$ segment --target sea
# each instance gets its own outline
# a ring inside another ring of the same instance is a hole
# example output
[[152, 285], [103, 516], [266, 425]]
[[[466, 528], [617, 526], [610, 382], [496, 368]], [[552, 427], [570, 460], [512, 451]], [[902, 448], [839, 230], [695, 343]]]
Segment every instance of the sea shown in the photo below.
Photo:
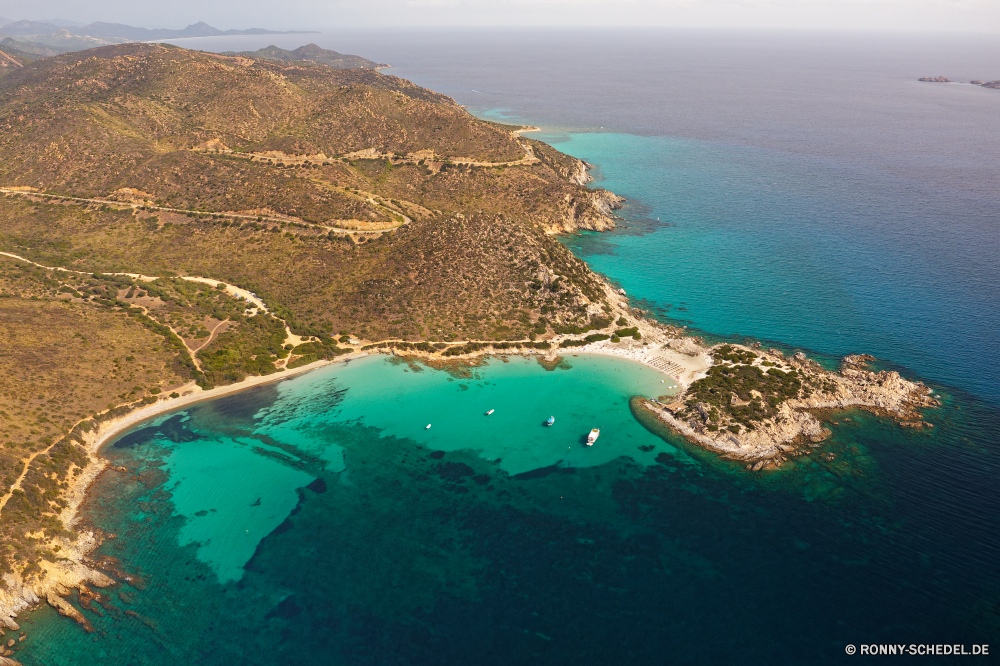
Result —
[[[489, 358], [479, 366], [427, 365], [382, 355], [358, 359], [166, 414], [125, 434], [102, 450], [113, 466], [93, 486], [81, 520], [111, 535], [94, 555], [118, 583], [91, 612], [92, 634], [44, 606], [18, 618], [28, 636], [14, 656], [25, 665], [160, 664], [813, 664], [849, 663], [870, 645], [983, 645], [1000, 655], [1000, 221], [1000, 92], [966, 83], [1000, 78], [1000, 41], [988, 36], [959, 35], [681, 30], [337, 30], [318, 34], [182, 39], [177, 44], [216, 52], [310, 43], [394, 65], [386, 71], [451, 96], [481, 118], [540, 127], [532, 135], [592, 164], [593, 184], [627, 197], [616, 231], [563, 237], [570, 250], [625, 291], [635, 306], [710, 341], [733, 340], [806, 353], [833, 368], [845, 353], [872, 353], [877, 366], [929, 384], [944, 403], [924, 416], [935, 427], [912, 431], [858, 410], [833, 414], [827, 456], [803, 456], [775, 471], [753, 473], [692, 446], [632, 410], [632, 397], [671, 395], [676, 389], [650, 368], [614, 358], [567, 354], [556, 367], [518, 356]], [[597, 446], [583, 443], [591, 427], [602, 428]], [[921, 76], [948, 76], [956, 83], [919, 83]]]

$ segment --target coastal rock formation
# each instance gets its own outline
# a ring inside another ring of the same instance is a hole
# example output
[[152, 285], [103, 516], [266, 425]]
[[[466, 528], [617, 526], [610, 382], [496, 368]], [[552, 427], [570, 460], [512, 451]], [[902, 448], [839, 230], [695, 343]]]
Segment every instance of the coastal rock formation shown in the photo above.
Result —
[[565, 234], [580, 230], [603, 231], [614, 229], [617, 223], [613, 211], [621, 208], [625, 199], [605, 190], [584, 190], [580, 192], [566, 194], [560, 204], [561, 215], [557, 218], [542, 221], [542, 228], [549, 234]]
[[582, 160], [576, 160], [576, 164], [573, 167], [566, 175], [567, 179], [572, 183], [583, 186], [593, 181], [593, 179], [588, 172], [591, 167], [592, 166]]
[[988, 81], [973, 80], [969, 83], [976, 85], [986, 88], [996, 89], [1000, 89], [1000, 80]]
[[4, 574], [0, 588], [0, 625], [15, 631], [21, 629], [14, 619], [21, 611], [44, 600], [62, 615], [72, 618], [86, 628], [90, 626], [89, 621], [71, 604], [61, 597], [69, 596], [72, 589], [88, 590], [88, 586], [102, 588], [114, 585], [115, 581], [108, 576], [87, 566], [83, 562], [87, 554], [99, 545], [101, 539], [92, 532], [83, 532], [74, 543], [60, 538], [60, 552], [64, 558], [55, 563], [42, 561], [43, 574], [27, 581], [17, 572]]
[[917, 80], [923, 82], [939, 82], [950, 83], [954, 81], [945, 77], [922, 77]]
[[60, 615], [71, 618], [82, 626], [89, 633], [94, 631], [93, 627], [89, 621], [70, 603], [61, 597], [49, 591], [46, 598], [47, 603], [58, 611]]
[[777, 466], [789, 455], [798, 455], [832, 435], [816, 415], [819, 411], [859, 408], [894, 419], [907, 427], [926, 427], [931, 425], [919, 419], [921, 410], [939, 405], [927, 387], [904, 379], [895, 371], [870, 371], [866, 366], [872, 357], [865, 355], [845, 357], [839, 373], [827, 371], [801, 353], [788, 360], [779, 353], [753, 351], [748, 346], [718, 345], [704, 351], [714, 356], [714, 363], [707, 376], [691, 384], [684, 395], [669, 406], [646, 400], [641, 401], [641, 408], [650, 412], [672, 429], [692, 441], [729, 458], [754, 462], [750, 469], [760, 469], [770, 464]]

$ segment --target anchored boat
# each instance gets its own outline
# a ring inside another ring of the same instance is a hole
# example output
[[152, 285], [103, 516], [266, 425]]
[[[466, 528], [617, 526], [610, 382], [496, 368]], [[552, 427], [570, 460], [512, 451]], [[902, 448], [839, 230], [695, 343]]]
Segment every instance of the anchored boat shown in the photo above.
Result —
[[592, 446], [596, 441], [600, 434], [600, 430], [597, 428], [593, 428], [587, 438], [587, 446]]
[[554, 417], [555, 416], [551, 416], [547, 419], [546, 424], [547, 426], [551, 426], [553, 425], [555, 420]]
[[429, 429], [431, 428], [431, 424], [428, 424], [425, 428], [425, 429]]
[[495, 410], [496, 409], [491, 409], [485, 414], [488, 416], [493, 414]]

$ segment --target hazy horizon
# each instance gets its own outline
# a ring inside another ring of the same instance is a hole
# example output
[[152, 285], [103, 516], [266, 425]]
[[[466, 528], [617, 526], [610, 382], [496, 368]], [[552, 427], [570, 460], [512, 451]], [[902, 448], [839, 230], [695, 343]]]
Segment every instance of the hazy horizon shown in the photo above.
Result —
[[723, 0], [500, 0], [372, 0], [364, 3], [343, 1], [289, 0], [277, 14], [271, 4], [225, 0], [208, 5], [190, 0], [136, 4], [119, 0], [98, 0], [84, 5], [66, 0], [33, 1], [8, 0], [0, 16], [8, 20], [71, 21], [85, 25], [95, 21], [129, 24], [137, 27], [180, 29], [202, 20], [219, 29], [332, 30], [354, 27], [417, 28], [437, 27], [474, 28], [628, 28], [633, 27], [918, 32], [943, 33], [1000, 33], [1000, 3], [987, 0], [969, 0], [959, 3], [949, 0]]

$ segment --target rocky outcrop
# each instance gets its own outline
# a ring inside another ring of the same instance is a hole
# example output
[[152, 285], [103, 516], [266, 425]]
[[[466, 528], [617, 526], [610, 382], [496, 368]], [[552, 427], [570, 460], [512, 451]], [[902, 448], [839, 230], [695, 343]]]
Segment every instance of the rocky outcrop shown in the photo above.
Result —
[[125, 187], [116, 190], [107, 196], [108, 200], [120, 201], [140, 205], [154, 204], [155, 195], [137, 189]]
[[[93, 531], [76, 532], [76, 538], [72, 541], [64, 537], [57, 537], [51, 545], [58, 548], [60, 559], [54, 563], [44, 559], [40, 562], [41, 572], [27, 580], [18, 572], [6, 573], [0, 579], [0, 626], [15, 631], [21, 629], [14, 618], [24, 610], [45, 600], [62, 614], [79, 622], [81, 617], [86, 620], [74, 607], [61, 598], [70, 594], [72, 589], [89, 590], [89, 586], [96, 588], [104, 588], [115, 584], [115, 580], [88, 564], [88, 555], [100, 545], [105, 536]], [[93, 480], [107, 465], [106, 461], [92, 460], [80, 475], [78, 481], [64, 497], [69, 502], [60, 517], [66, 527], [73, 527], [77, 509], [83, 500], [87, 488]], [[88, 433], [88, 438], [95, 437], [94, 433]]]
[[[652, 401], [643, 401], [642, 406], [675, 431], [693, 442], [733, 459], [749, 461], [748, 469], [758, 470], [770, 466], [778, 466], [790, 456], [800, 455], [832, 435], [816, 415], [831, 410], [859, 408], [896, 420], [902, 427], [919, 428], [934, 427], [930, 423], [920, 420], [921, 410], [940, 405], [926, 386], [906, 380], [895, 371], [871, 371], [865, 366], [874, 358], [866, 355], [849, 356], [844, 359], [840, 372], [828, 372], [802, 354], [786, 359], [779, 353], [758, 353], [759, 357], [755, 362], [789, 366], [822, 388], [805, 398], [786, 399], [779, 404], [774, 414], [760, 422], [755, 422], [753, 429], [740, 428], [736, 433], [724, 428], [707, 428], [706, 424], [718, 418], [711, 405], [700, 402], [684, 405], [683, 398], [669, 407]], [[732, 404], [749, 404], [733, 395]]]
[[93, 632], [94, 628], [86, 617], [69, 602], [53, 592], [48, 592], [46, 599], [47, 603], [58, 611], [60, 615], [71, 618], [82, 626], [89, 633]]
[[952, 83], [952, 80], [945, 77], [922, 77], [917, 80], [923, 82], [937, 82]]
[[576, 164], [569, 171], [566, 175], [569, 181], [578, 185], [584, 186], [593, 181], [593, 179], [588, 172], [591, 167], [592, 166], [582, 160], [576, 160]]
[[194, 147], [194, 150], [201, 151], [207, 151], [220, 152], [227, 151], [230, 149], [218, 138], [213, 138], [199, 144]]
[[614, 229], [616, 225], [616, 218], [612, 212], [620, 208], [625, 199], [605, 190], [591, 190], [587, 189], [571, 194], [567, 194], [560, 204], [561, 214], [558, 218], [544, 222], [543, 227], [547, 233], [560, 234], [574, 232], [578, 230], [603, 231]]
[[1000, 80], [988, 81], [973, 80], [969, 83], [976, 85], [986, 88], [996, 89], [1000, 89]]

